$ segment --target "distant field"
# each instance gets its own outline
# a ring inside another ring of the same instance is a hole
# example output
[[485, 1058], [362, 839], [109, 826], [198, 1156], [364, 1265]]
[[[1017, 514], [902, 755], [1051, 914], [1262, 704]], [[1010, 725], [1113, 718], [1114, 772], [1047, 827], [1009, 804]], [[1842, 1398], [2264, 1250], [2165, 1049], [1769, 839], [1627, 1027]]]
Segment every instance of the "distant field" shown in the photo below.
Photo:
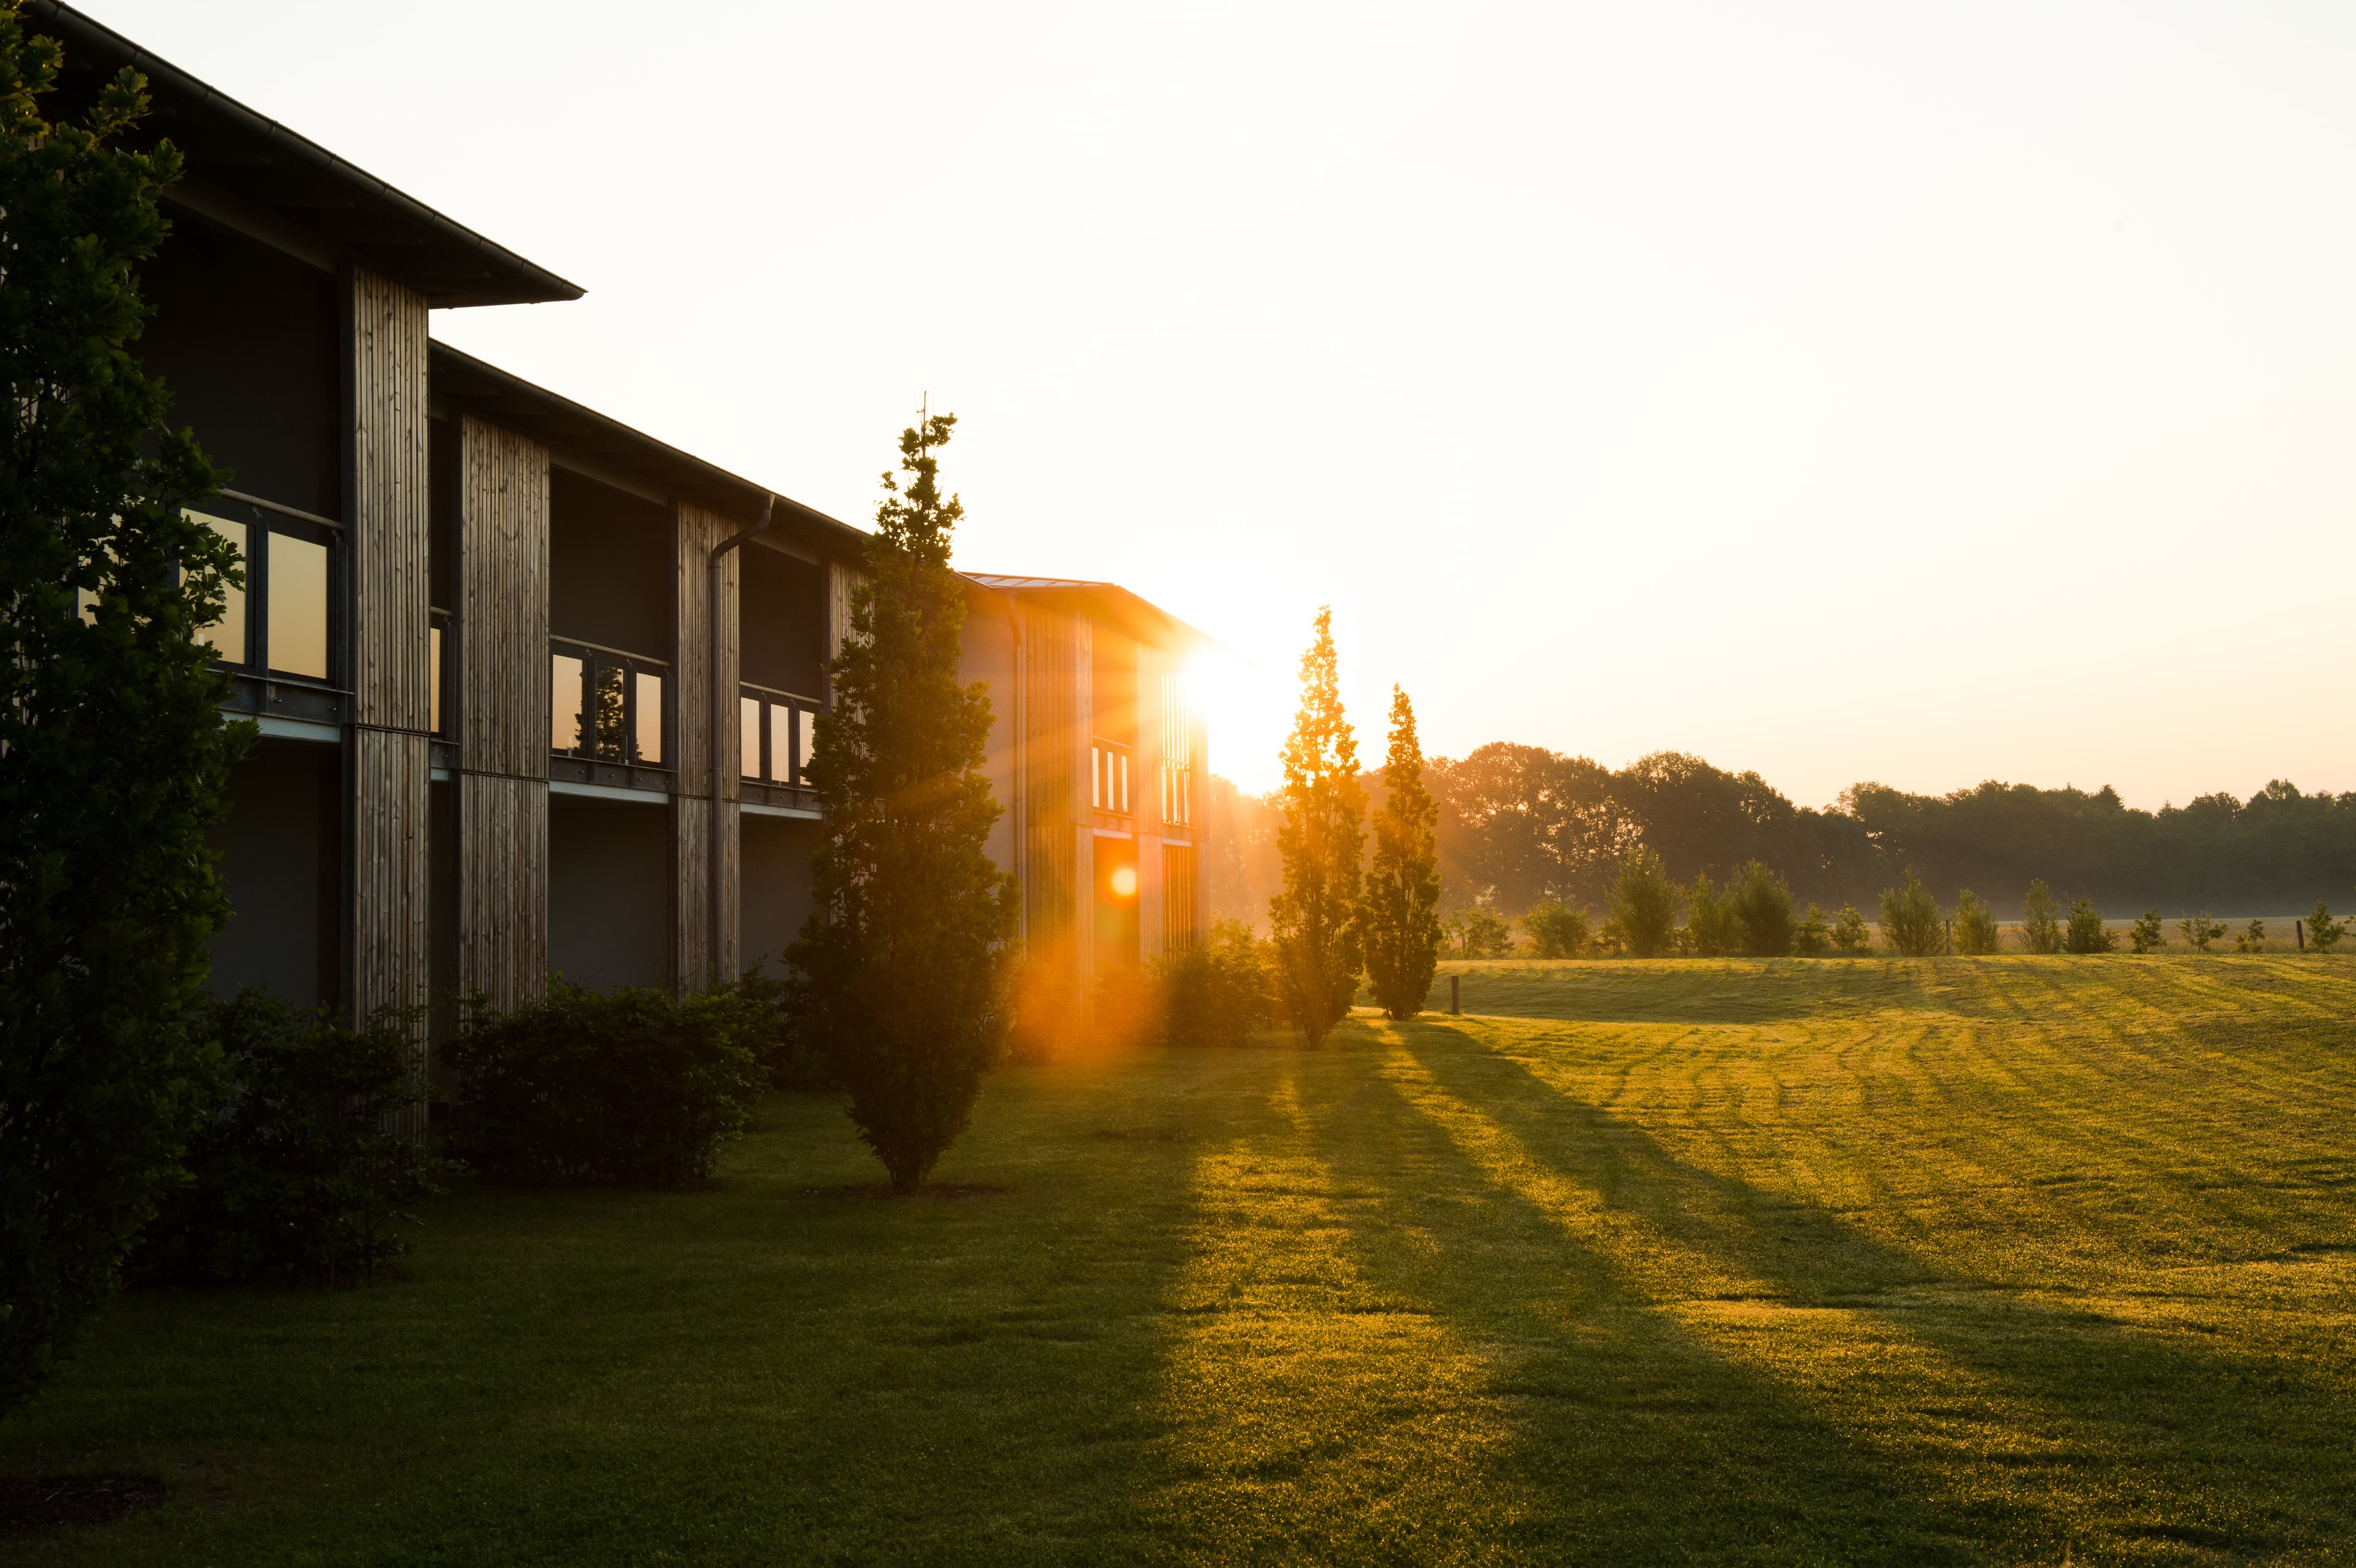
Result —
[[0, 1430], [0, 1474], [130, 1468], [162, 1475], [173, 1492], [157, 1510], [82, 1533], [0, 1542], [9, 1563], [2329, 1563], [2356, 1557], [2356, 959], [2276, 956], [1458, 965], [1468, 1016], [1393, 1028], [1363, 1015], [1317, 1055], [1286, 1045], [1001, 1072], [942, 1176], [958, 1196], [887, 1200], [836, 1109], [815, 1096], [774, 1101], [714, 1191], [675, 1196], [462, 1191], [436, 1205], [411, 1279], [359, 1292], [142, 1296], [113, 1308], [57, 1387]]

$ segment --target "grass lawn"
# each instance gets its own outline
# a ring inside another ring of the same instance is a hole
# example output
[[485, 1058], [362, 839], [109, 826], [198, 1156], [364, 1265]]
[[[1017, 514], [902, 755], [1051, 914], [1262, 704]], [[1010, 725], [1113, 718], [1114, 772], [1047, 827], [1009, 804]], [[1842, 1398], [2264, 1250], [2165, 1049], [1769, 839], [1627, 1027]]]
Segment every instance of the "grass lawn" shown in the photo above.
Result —
[[437, 1202], [406, 1280], [359, 1291], [140, 1295], [112, 1307], [58, 1383], [0, 1429], [0, 1475], [127, 1469], [162, 1476], [169, 1499], [117, 1523], [0, 1542], [8, 1563], [606, 1563], [905, 1561], [2061, 1563], [2351, 1562], [2356, 1541], [2356, 960], [2288, 956], [1461, 965], [1467, 1013], [1393, 1029], [1364, 1015], [1319, 1055], [1285, 1045], [1000, 1072], [939, 1177], [964, 1195], [890, 1200], [836, 1107], [819, 1097], [773, 1101], [712, 1192], [674, 1195], [463, 1190]]

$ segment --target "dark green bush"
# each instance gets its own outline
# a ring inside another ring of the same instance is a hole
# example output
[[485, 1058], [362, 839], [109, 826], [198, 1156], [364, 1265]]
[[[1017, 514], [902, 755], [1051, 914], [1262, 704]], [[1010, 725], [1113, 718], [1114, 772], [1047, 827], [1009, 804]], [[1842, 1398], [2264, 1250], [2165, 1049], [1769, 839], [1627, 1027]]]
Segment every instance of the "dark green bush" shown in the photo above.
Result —
[[1893, 954], [1909, 957], [1922, 957], [1939, 955], [1945, 945], [1946, 931], [1938, 906], [1914, 869], [1908, 867], [1902, 889], [1885, 890], [1881, 895], [1882, 930], [1884, 940]]
[[2244, 931], [2235, 933], [2235, 951], [2243, 953], [2263, 952], [2265, 948], [2265, 933], [2263, 919], [2252, 918]]
[[1821, 956], [1830, 945], [1832, 928], [1819, 907], [1812, 901], [1807, 906], [1805, 915], [1794, 925], [1791, 949], [1797, 956]]
[[2109, 952], [2115, 948], [2116, 937], [2104, 927], [2102, 916], [2090, 899], [2081, 898], [2072, 905], [2063, 939], [2065, 950], [2072, 954], [2089, 954]]
[[2205, 911], [2196, 915], [2187, 915], [2179, 921], [2179, 928], [2189, 946], [2198, 951], [2208, 952], [2211, 943], [2226, 934], [2228, 929], [2224, 923], [2212, 920]]
[[1640, 844], [1629, 850], [1608, 896], [1610, 912], [1605, 935], [1633, 957], [1652, 959], [1669, 951], [1676, 941], [1677, 891], [1667, 877], [1659, 855]]
[[1156, 1008], [1162, 1042], [1173, 1046], [1241, 1046], [1254, 1031], [1269, 1024], [1274, 1019], [1273, 988], [1268, 954], [1248, 925], [1237, 920], [1215, 921], [1205, 940], [1157, 959], [1152, 967]]
[[752, 1052], [771, 1088], [787, 1091], [830, 1091], [843, 1087], [827, 1060], [809, 1039], [803, 1022], [807, 1006], [807, 989], [790, 975], [771, 975], [764, 963], [757, 963], [721, 989], [736, 1012], [736, 1040]]
[[1783, 880], [1761, 861], [1753, 860], [1739, 869], [1724, 901], [1734, 925], [1739, 950], [1745, 955], [1758, 957], [1788, 955], [1794, 948], [1794, 925], [1792, 896]]
[[1522, 918], [1523, 928], [1531, 939], [1537, 957], [1553, 959], [1569, 958], [1579, 956], [1594, 940], [1594, 924], [1588, 912], [1550, 900], [1531, 908]]
[[2024, 947], [2033, 954], [2050, 955], [2062, 951], [2062, 927], [2059, 913], [2059, 903], [2041, 879], [2033, 880], [2025, 895], [2021, 932]]
[[187, 1179], [170, 1193], [141, 1237], [128, 1270], [136, 1281], [202, 1284], [264, 1279], [335, 1284], [373, 1275], [405, 1253], [409, 1243], [398, 1226], [417, 1223], [408, 1208], [434, 1191], [441, 1163], [423, 1143], [388, 1129], [390, 1117], [424, 1093], [412, 1017], [388, 1009], [357, 1030], [325, 1010], [302, 1012], [257, 987], [205, 1007], [198, 1026], [221, 1051], [221, 1098], [187, 1145], [182, 1162]]
[[1476, 907], [1450, 916], [1442, 929], [1462, 957], [1473, 959], [1505, 956], [1513, 950], [1512, 923], [1492, 911]]
[[2331, 916], [2326, 901], [2319, 899], [2307, 920], [2306, 936], [2308, 945], [2317, 952], [2329, 952], [2343, 936], [2349, 923], [2344, 919], [2337, 919]]
[[1834, 950], [1844, 956], [1862, 956], [1870, 949], [1870, 929], [1861, 913], [1852, 905], [1846, 905], [1831, 928], [1830, 938]]
[[504, 1015], [476, 1013], [443, 1053], [461, 1081], [449, 1120], [448, 1152], [491, 1181], [532, 1185], [617, 1185], [679, 1189], [708, 1183], [723, 1141], [743, 1126], [748, 1105], [765, 1085], [763, 1066], [743, 1037], [748, 1032], [742, 997], [729, 989], [682, 996], [640, 987], [600, 993], [557, 981], [546, 999]]
[[2160, 950], [2164, 945], [2164, 930], [2161, 913], [2157, 908], [2148, 910], [2136, 921], [2129, 934], [2133, 953], [2143, 955]]

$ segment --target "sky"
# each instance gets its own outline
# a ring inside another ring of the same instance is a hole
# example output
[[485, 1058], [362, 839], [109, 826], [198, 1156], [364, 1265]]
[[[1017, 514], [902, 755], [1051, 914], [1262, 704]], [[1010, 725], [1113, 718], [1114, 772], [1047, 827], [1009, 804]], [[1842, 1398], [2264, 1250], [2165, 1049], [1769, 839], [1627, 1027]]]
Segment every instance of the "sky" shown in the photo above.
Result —
[[967, 504], [956, 559], [968, 569], [1119, 581], [1216, 638], [1211, 766], [1254, 791], [1270, 786], [1312, 615], [1329, 603], [1362, 757], [1378, 763], [1391, 684], [1409, 692], [1430, 755], [1508, 739], [1622, 764], [1652, 750], [1690, 751], [1819, 805], [1858, 779], [1936, 794], [1987, 779], [2115, 788], [2138, 807], [2289, 778], [2306, 789], [2356, 790], [2349, 675], [2356, 654], [2356, 7], [2321, 4], [1564, 4], [838, 5], [405, 0], [398, 14], [312, 0], [84, 0], [102, 22], [590, 292], [581, 303], [434, 313], [436, 336], [842, 519], [872, 522], [878, 476], [923, 399], [960, 419], [943, 472]]

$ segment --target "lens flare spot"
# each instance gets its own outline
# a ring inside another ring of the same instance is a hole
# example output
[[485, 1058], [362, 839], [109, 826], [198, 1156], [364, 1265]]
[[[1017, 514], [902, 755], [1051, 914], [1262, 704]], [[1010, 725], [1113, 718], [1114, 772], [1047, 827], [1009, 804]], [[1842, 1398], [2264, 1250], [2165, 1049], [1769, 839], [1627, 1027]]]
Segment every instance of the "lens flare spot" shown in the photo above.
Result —
[[1126, 898], [1135, 895], [1138, 886], [1138, 873], [1133, 867], [1122, 866], [1114, 869], [1110, 878], [1110, 888], [1118, 897]]

